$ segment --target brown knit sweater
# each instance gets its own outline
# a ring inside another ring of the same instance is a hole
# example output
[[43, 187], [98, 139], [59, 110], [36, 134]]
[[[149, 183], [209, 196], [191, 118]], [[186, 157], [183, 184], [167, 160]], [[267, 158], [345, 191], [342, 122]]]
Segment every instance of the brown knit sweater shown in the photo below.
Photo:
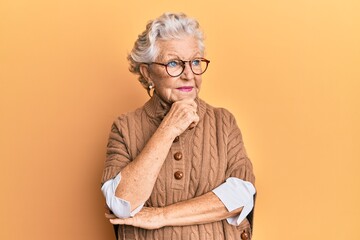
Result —
[[[196, 99], [200, 121], [196, 127], [181, 134], [178, 140], [175, 140], [163, 165], [150, 197], [144, 205], [148, 207], [161, 207], [200, 196], [212, 190], [223, 183], [230, 177], [236, 177], [254, 183], [255, 179], [252, 169], [252, 165], [245, 151], [240, 131], [232, 114], [225, 109], [212, 107], [200, 99]], [[156, 93], [144, 106], [132, 112], [121, 115], [112, 125], [107, 148], [107, 155], [102, 179], [102, 183], [114, 177], [131, 161], [138, 155], [157, 128], [170, 108], [157, 97]], [[232, 240], [241, 239], [241, 235], [245, 230], [251, 236], [252, 211], [247, 218], [238, 226], [229, 225], [226, 220], [205, 224], [177, 227], [165, 227], [155, 230], [147, 230], [130, 226], [119, 226], [118, 231], [118, 239], [155, 240], [184, 240], [188, 239], [211, 240]], [[179, 171], [184, 174], [180, 180], [175, 177], [174, 173]], [[181, 152], [183, 157], [179, 160], [174, 159], [175, 153]]]

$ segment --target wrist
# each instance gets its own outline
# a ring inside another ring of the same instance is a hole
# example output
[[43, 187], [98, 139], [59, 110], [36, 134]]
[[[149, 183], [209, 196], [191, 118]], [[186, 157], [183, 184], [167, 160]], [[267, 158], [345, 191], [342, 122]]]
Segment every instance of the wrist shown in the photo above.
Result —
[[172, 224], [170, 220], [172, 219], [169, 218], [169, 214], [168, 207], [162, 207], [161, 210], [161, 221], [163, 226], [172, 226]]
[[162, 136], [166, 138], [168, 139], [166, 140], [170, 140], [173, 141], [177, 136], [181, 134], [176, 131], [176, 128], [169, 126], [163, 126], [161, 124], [157, 130], [158, 133]]

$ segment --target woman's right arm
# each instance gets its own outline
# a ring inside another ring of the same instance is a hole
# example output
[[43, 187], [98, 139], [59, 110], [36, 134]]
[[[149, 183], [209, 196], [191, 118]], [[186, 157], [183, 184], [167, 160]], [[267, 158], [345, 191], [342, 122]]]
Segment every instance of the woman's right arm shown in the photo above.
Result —
[[173, 104], [168, 114], [167, 114], [158, 128], [146, 144], [144, 148], [135, 159], [128, 164], [121, 172], [121, 180], [115, 192], [115, 196], [130, 202], [131, 210], [132, 211], [145, 202], [149, 198], [159, 173], [171, 147], [173, 140], [179, 135], [189, 128], [190, 125], [195, 124], [200, 120], [196, 112], [197, 110], [197, 104], [192, 100], [183, 100]]

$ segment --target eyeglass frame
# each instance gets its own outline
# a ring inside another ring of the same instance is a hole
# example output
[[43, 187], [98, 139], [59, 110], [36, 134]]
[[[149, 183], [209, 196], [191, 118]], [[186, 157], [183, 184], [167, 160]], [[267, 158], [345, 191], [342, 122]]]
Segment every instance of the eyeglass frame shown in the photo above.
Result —
[[[168, 75], [175, 78], [176, 77], [180, 76], [185, 70], [186, 63], [188, 62], [191, 70], [193, 74], [197, 75], [201, 75], [207, 71], [210, 60], [203, 58], [194, 58], [194, 59], [186, 61], [180, 59], [176, 59], [177, 62], [178, 61], [182, 63], [182, 70], [179, 74], [174, 76], [169, 73], [168, 69], [168, 65], [170, 62], [176, 60], [170, 60], [170, 61], [166, 63], [153, 62], [147, 63], [143, 63], [149, 65], [154, 64], [161, 65], [159, 66], [164, 66], [166, 71]], [[199, 74], [194, 72], [190, 63], [195, 60], [200, 60], [206, 62], [206, 66], [205, 70], [201, 73]]]

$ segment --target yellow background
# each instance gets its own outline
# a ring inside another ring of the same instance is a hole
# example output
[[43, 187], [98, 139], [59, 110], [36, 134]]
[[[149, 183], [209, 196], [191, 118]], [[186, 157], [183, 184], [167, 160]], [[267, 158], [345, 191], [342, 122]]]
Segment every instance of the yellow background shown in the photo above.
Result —
[[253, 162], [257, 179], [258, 198], [255, 214], [255, 240], [273, 239], [360, 239], [360, 126], [360, 2], [353, 0], [312, 0], [172, 1], [68, 0], [56, 1], [34, 0], [0, 0], [0, 157], [1, 161], [0, 188], [0, 239], [50, 239], [54, 240], [73, 239], [114, 239], [112, 228], [103, 215], [103, 198], [100, 191], [100, 182], [108, 133], [113, 119], [121, 113], [142, 105], [149, 98], [134, 76], [128, 72], [126, 57], [139, 33], [143, 31], [147, 21], [156, 17], [165, 11], [182, 11], [199, 20], [206, 36], [207, 58], [211, 59], [210, 67], [204, 76], [201, 97], [212, 105], [226, 107], [235, 115], [242, 131], [248, 153]]

